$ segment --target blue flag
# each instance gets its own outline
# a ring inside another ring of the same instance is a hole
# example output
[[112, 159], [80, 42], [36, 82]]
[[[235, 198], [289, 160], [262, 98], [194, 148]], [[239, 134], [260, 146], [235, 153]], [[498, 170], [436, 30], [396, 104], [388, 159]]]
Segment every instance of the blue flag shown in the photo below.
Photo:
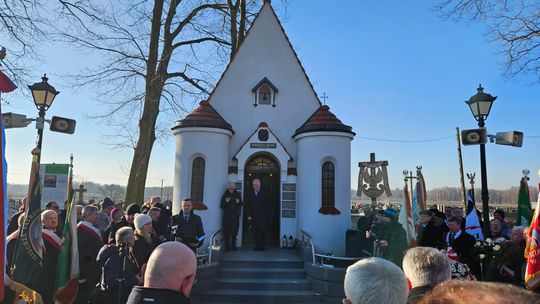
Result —
[[465, 231], [469, 234], [475, 237], [476, 241], [480, 241], [484, 239], [482, 231], [476, 210], [474, 198], [470, 189], [467, 195], [467, 209], [466, 224]]

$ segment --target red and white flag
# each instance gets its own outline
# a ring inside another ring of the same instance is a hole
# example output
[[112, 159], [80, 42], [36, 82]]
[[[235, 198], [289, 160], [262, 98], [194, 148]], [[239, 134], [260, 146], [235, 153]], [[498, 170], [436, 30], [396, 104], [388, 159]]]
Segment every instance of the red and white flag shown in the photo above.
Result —
[[409, 247], [416, 247], [416, 234], [415, 227], [413, 222], [411, 206], [407, 185], [405, 185], [404, 190], [404, 198], [400, 210], [399, 217], [398, 221], [403, 227], [406, 232], [407, 239]]
[[537, 204], [531, 225], [529, 231], [529, 235], [528, 248], [526, 248], [527, 256], [527, 264], [525, 276], [525, 284], [528, 289], [533, 290], [540, 286], [540, 249], [539, 245], [540, 237], [540, 218], [539, 214], [540, 206], [540, 195], [539, 193]]

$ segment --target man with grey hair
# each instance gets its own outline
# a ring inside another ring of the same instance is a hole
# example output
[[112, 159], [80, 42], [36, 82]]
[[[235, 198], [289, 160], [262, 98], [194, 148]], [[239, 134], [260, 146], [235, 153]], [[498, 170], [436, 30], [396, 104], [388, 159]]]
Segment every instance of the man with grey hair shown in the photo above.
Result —
[[131, 250], [134, 244], [134, 231], [129, 227], [120, 227], [115, 234], [115, 244], [108, 244], [102, 247], [97, 258], [97, 263], [102, 266], [103, 270], [100, 286], [105, 296], [104, 302], [99, 302], [105, 304], [111, 304], [126, 303], [128, 297], [134, 285], [142, 283], [139, 275], [140, 269], [136, 263]]
[[451, 267], [449, 259], [446, 255], [434, 248], [428, 247], [416, 247], [407, 251], [403, 261], [403, 270], [412, 287], [407, 298], [408, 303], [417, 303], [428, 292], [436, 285], [441, 282], [451, 279]]
[[144, 280], [144, 287], [138, 286], [134, 287], [128, 299], [128, 304], [159, 303], [190, 303], [189, 296], [194, 283], [197, 270], [196, 259], [195, 255], [191, 249], [182, 243], [176, 242], [166, 242], [157, 247], [149, 258], [146, 268], [143, 272]]
[[405, 276], [401, 270], [392, 262], [379, 258], [367, 258], [359, 261], [347, 268], [344, 283], [344, 289], [346, 297], [343, 301], [344, 304], [369, 304], [384, 303], [403, 304], [407, 303], [407, 294], [408, 288]]
[[99, 281], [101, 275], [101, 271], [96, 261], [97, 255], [103, 244], [100, 231], [96, 225], [96, 223], [98, 216], [98, 210], [95, 206], [87, 205], [82, 208], [82, 219], [77, 226], [77, 237], [79, 256], [79, 265], [80, 269], [79, 286], [76, 303], [86, 303], [93, 288]]

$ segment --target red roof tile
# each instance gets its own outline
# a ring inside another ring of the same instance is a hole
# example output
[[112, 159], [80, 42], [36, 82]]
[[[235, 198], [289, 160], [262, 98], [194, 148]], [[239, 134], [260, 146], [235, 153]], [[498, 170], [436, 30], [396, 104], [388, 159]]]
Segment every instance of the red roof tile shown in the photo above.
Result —
[[204, 100], [199, 103], [199, 106], [183, 119], [176, 122], [176, 126], [172, 129], [180, 128], [193, 127], [202, 127], [219, 128], [229, 130], [234, 133], [230, 124], [226, 122], [222, 116], [212, 107], [208, 101]]
[[331, 131], [344, 132], [354, 134], [356, 133], [352, 132], [352, 127], [344, 124], [330, 111], [328, 105], [322, 105], [315, 111], [301, 127], [296, 130], [294, 136], [304, 133], [308, 132]]

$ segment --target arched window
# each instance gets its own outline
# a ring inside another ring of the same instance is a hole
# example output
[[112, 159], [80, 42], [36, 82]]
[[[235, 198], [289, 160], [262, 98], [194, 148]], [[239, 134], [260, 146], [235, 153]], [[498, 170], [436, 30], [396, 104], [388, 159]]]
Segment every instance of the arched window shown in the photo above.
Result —
[[191, 187], [191, 199], [194, 204], [203, 202], [204, 185], [205, 169], [205, 161], [202, 157], [198, 157], [193, 160], [192, 166]]
[[339, 210], [335, 209], [335, 167], [333, 163], [329, 161], [325, 161], [322, 166], [322, 195], [321, 199], [322, 205], [319, 212], [325, 214], [340, 214]]

